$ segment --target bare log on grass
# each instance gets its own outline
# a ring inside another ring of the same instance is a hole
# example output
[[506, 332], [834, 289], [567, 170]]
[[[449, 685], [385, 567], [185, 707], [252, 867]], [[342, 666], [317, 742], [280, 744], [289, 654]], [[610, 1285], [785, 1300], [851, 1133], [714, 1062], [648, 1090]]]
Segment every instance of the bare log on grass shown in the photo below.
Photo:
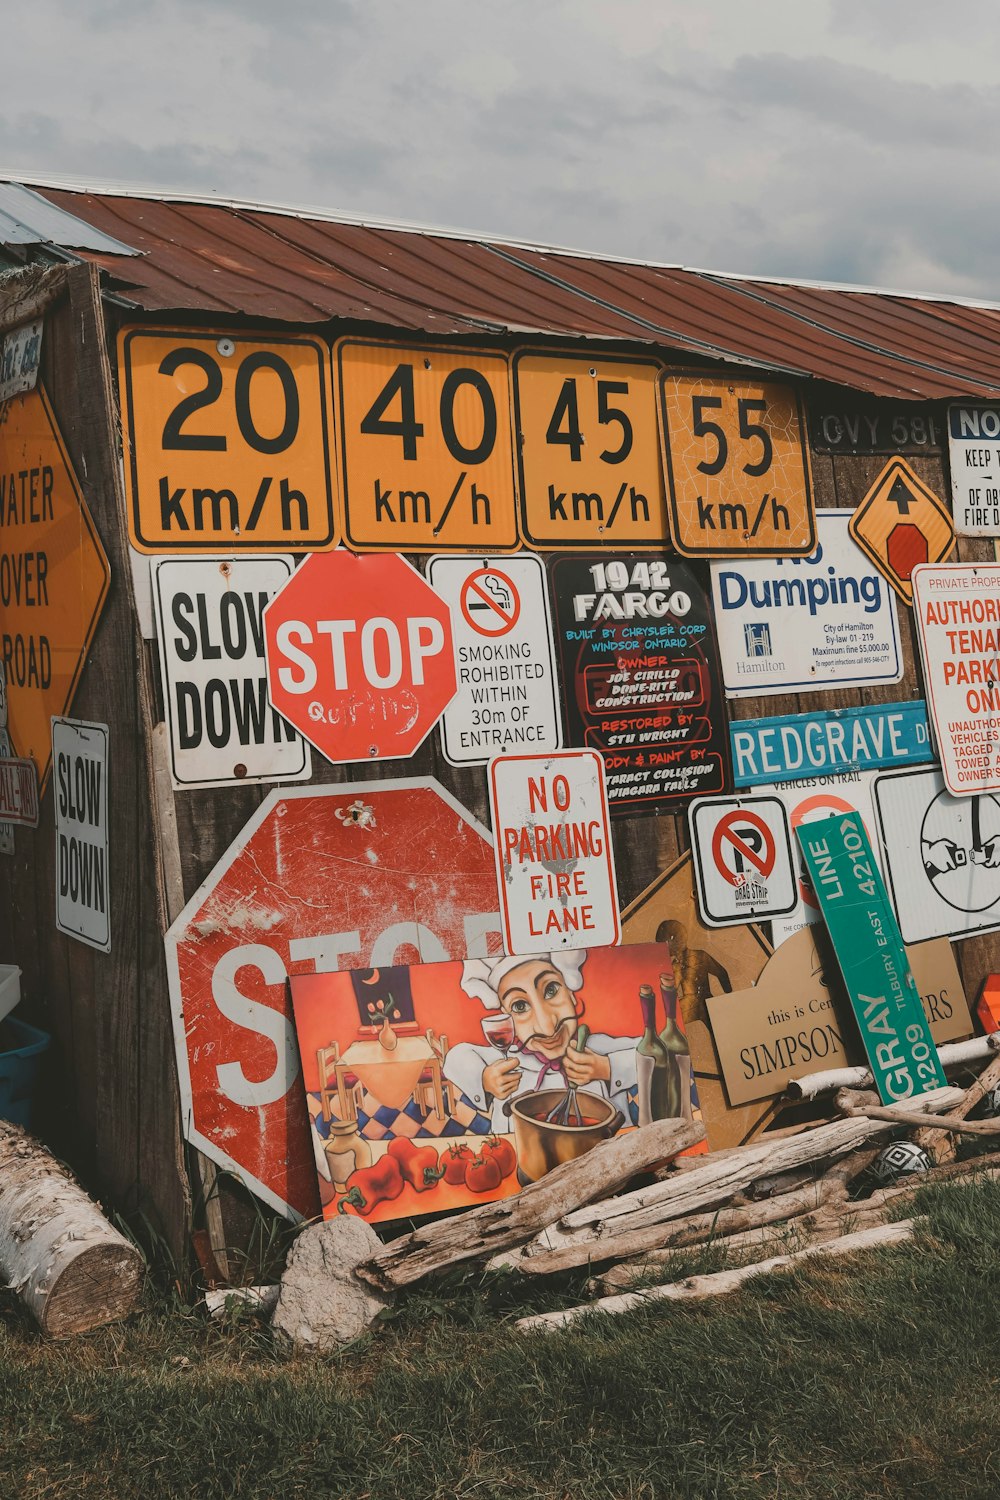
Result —
[[[815, 1099], [825, 1093], [832, 1093], [842, 1088], [871, 1088], [875, 1081], [870, 1068], [859, 1066], [818, 1072], [790, 1081], [786, 1087], [786, 1098], [795, 1101]], [[1000, 1031], [985, 1036], [942, 1046], [937, 1049], [939, 1061], [944, 1069], [968, 1063], [987, 1060], [1000, 1050]]]
[[560, 1166], [514, 1196], [488, 1203], [477, 1209], [426, 1225], [392, 1242], [355, 1270], [355, 1275], [384, 1291], [404, 1286], [440, 1270], [517, 1247], [564, 1214], [613, 1193], [638, 1174], [705, 1138], [701, 1124], [669, 1119], [644, 1126], [604, 1142], [585, 1155]]
[[26, 1304], [43, 1332], [54, 1339], [81, 1333], [126, 1316], [137, 1306], [143, 1278], [143, 1262], [137, 1248], [108, 1223], [101, 1211], [49, 1152], [18, 1126], [0, 1120], [0, 1274]]
[[522, 1333], [542, 1332], [547, 1333], [566, 1327], [595, 1312], [619, 1314], [659, 1301], [687, 1301], [728, 1294], [756, 1277], [799, 1264], [807, 1259], [845, 1255], [902, 1243], [912, 1238], [915, 1226], [911, 1219], [849, 1234], [790, 1254], [773, 1257], [746, 1267], [690, 1277], [680, 1282], [625, 1293], [560, 1311], [530, 1316], [518, 1320], [514, 1326]]

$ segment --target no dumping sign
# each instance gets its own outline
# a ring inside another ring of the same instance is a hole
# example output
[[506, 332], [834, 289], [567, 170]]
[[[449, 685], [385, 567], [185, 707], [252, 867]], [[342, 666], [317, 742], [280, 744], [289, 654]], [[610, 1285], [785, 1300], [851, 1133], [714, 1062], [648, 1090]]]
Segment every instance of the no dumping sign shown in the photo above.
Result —
[[698, 799], [690, 805], [689, 816], [699, 910], [704, 923], [715, 927], [782, 916], [795, 907], [797, 896], [787, 815], [778, 797], [756, 796], [744, 799], [711, 797]]

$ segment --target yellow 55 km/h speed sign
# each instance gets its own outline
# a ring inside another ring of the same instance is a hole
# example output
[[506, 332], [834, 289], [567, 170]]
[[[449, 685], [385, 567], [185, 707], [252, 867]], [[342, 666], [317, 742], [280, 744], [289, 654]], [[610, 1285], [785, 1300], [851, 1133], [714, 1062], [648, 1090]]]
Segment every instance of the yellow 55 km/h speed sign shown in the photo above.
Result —
[[650, 548], [661, 550], [668, 536], [656, 409], [656, 377], [661, 366], [654, 360], [522, 350], [515, 353], [512, 366], [519, 450], [522, 532], [526, 542], [542, 548], [583, 549], [612, 544], [632, 550]]
[[805, 416], [800, 395], [789, 386], [749, 379], [732, 380], [704, 374], [664, 372], [660, 384], [672, 540], [678, 552], [694, 558], [750, 553], [765, 557], [809, 555], [816, 546], [816, 530]]
[[347, 545], [354, 550], [427, 553], [453, 550], [488, 553], [513, 550], [518, 546], [507, 355], [479, 350], [398, 345], [347, 338], [334, 345], [334, 360], [337, 373], [341, 487]]
[[118, 348], [129, 528], [133, 545], [143, 553], [216, 552], [229, 549], [328, 550], [338, 541], [335, 515], [328, 350], [322, 341], [306, 336], [260, 336], [130, 327], [120, 333]]

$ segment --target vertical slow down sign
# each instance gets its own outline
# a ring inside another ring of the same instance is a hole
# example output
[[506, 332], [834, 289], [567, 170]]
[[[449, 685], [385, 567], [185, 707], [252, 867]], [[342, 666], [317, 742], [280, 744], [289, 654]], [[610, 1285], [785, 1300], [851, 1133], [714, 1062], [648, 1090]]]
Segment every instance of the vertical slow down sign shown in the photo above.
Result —
[[895, 919], [859, 813], [853, 812], [798, 826], [796, 830], [816, 896], [829, 932], [881, 1099], [888, 1103], [933, 1090], [946, 1082]]

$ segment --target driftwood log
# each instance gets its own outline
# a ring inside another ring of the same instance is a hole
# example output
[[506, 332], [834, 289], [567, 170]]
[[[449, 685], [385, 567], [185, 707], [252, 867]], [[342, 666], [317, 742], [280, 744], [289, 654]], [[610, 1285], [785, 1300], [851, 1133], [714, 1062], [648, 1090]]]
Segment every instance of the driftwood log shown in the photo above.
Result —
[[49, 1152], [18, 1126], [0, 1120], [0, 1275], [24, 1302], [45, 1334], [56, 1339], [84, 1332], [123, 1317], [135, 1309], [141, 1290], [144, 1267], [138, 1249], [108, 1223], [101, 1211]]
[[912, 1238], [916, 1224], [911, 1219], [859, 1231], [785, 1255], [777, 1256], [745, 1267], [686, 1278], [680, 1282], [638, 1290], [604, 1298], [568, 1309], [525, 1317], [513, 1325], [522, 1333], [550, 1333], [569, 1326], [593, 1313], [620, 1314], [654, 1302], [697, 1300], [730, 1293], [756, 1277], [793, 1266], [815, 1257], [851, 1254], [902, 1243]]
[[[832, 1093], [842, 1088], [863, 1089], [872, 1087], [874, 1080], [871, 1070], [863, 1065], [814, 1073], [790, 1081], [786, 1088], [786, 1098], [795, 1101], [815, 1099], [825, 1093]], [[984, 1036], [942, 1046], [937, 1049], [939, 1060], [945, 1069], [989, 1059], [1000, 1050], [1000, 1031]]]
[[[549, 1274], [597, 1262], [634, 1256], [664, 1245], [669, 1223], [706, 1211], [720, 1211], [756, 1180], [794, 1171], [811, 1162], [835, 1161], [884, 1138], [897, 1117], [891, 1111], [888, 1121], [853, 1118], [829, 1122], [771, 1144], [766, 1137], [730, 1152], [710, 1154], [699, 1168], [679, 1172], [653, 1185], [565, 1214], [516, 1252], [497, 1256], [491, 1263], [492, 1268], [509, 1267], [531, 1274]], [[951, 1106], [962, 1093], [948, 1087], [906, 1102], [925, 1110]]]
[[634, 1177], [705, 1138], [701, 1124], [671, 1119], [644, 1126], [602, 1143], [584, 1156], [560, 1166], [514, 1196], [486, 1204], [467, 1213], [426, 1225], [392, 1242], [354, 1270], [357, 1276], [383, 1291], [411, 1284], [432, 1273], [517, 1247], [572, 1208], [576, 1208], [612, 1194]]
[[[1000, 1056], [996, 1056], [967, 1090], [963, 1099], [952, 1112], [954, 1118], [965, 1120], [973, 1108], [978, 1104], [994, 1089], [1000, 1086]], [[935, 1163], [942, 1164], [955, 1158], [955, 1143], [952, 1135], [946, 1130], [921, 1126], [913, 1136], [914, 1142], [926, 1150]]]

